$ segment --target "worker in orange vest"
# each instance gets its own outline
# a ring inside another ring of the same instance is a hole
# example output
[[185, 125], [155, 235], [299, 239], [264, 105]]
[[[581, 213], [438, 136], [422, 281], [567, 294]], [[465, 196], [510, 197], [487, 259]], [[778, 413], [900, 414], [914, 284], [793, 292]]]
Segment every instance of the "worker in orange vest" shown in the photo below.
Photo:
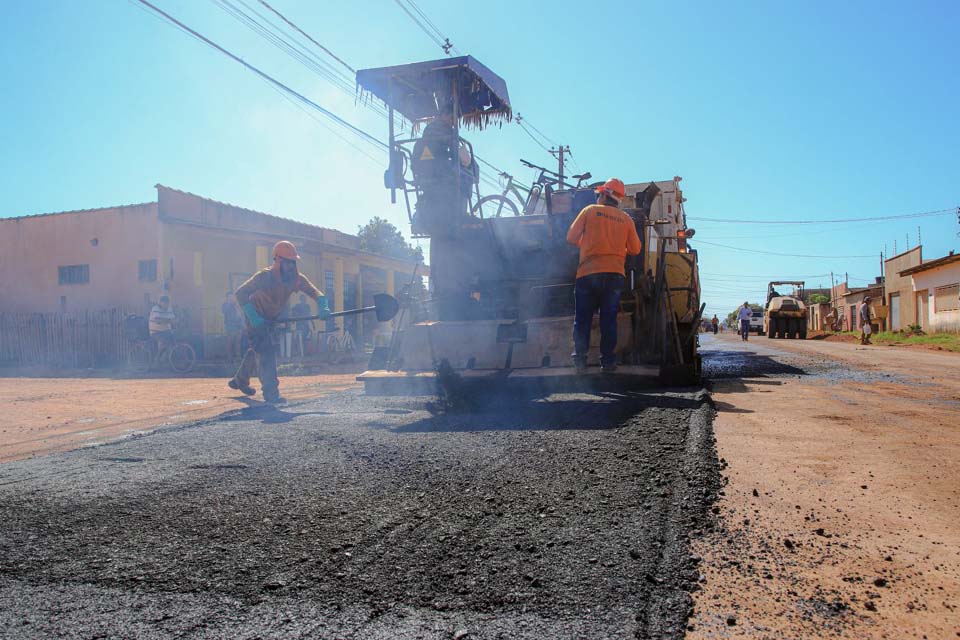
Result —
[[277, 319], [286, 306], [290, 295], [298, 291], [316, 300], [319, 318], [324, 321], [331, 316], [327, 298], [297, 268], [297, 262], [300, 258], [294, 243], [284, 240], [276, 243], [273, 250], [273, 265], [260, 270], [240, 286], [235, 292], [237, 303], [242, 308], [250, 345], [234, 377], [228, 382], [228, 386], [247, 395], [255, 395], [255, 389], [250, 386], [250, 379], [256, 370], [259, 359], [259, 376], [262, 386], [264, 401], [270, 403], [281, 403], [286, 400], [279, 395], [279, 383], [276, 364], [277, 347], [275, 334], [270, 329], [271, 323]]
[[637, 255], [642, 247], [633, 219], [617, 207], [625, 196], [625, 184], [617, 178], [612, 178], [597, 189], [597, 204], [587, 206], [577, 216], [567, 233], [567, 242], [580, 248], [580, 257], [575, 286], [574, 354], [573, 359], [578, 373], [585, 373], [594, 313], [599, 309], [601, 338], [601, 366], [604, 372], [614, 371], [617, 365], [614, 353], [617, 341], [617, 317], [621, 292], [625, 286], [624, 264], [627, 255]]

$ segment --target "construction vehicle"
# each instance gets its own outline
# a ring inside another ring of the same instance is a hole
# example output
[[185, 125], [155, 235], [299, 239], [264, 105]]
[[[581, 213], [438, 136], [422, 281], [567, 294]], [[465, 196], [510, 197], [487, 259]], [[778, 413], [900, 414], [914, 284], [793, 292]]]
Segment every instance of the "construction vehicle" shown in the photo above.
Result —
[[[701, 371], [696, 330], [702, 314], [697, 254], [686, 242], [695, 232], [686, 226], [680, 178], [656, 182], [628, 184], [621, 208], [632, 217], [642, 243], [641, 254], [626, 258], [626, 287], [622, 294], [618, 319], [617, 372], [601, 375], [599, 367], [599, 329], [595, 318], [587, 374], [578, 378], [571, 363], [575, 276], [579, 260], [578, 249], [566, 243], [566, 232], [582, 208], [596, 202], [595, 184], [580, 187], [566, 183], [561, 166], [555, 183], [544, 188], [545, 209], [528, 210], [519, 215], [483, 216], [472, 144], [459, 136], [462, 127], [478, 129], [510, 121], [513, 116], [505, 81], [472, 57], [466, 56], [356, 72], [362, 99], [380, 99], [388, 108], [390, 162], [383, 180], [395, 203], [399, 193], [406, 205], [414, 237], [430, 238], [430, 296], [424, 321], [408, 322], [404, 309], [396, 321], [388, 352], [359, 377], [369, 393], [413, 393], [433, 390], [440, 372], [451, 372], [466, 383], [484, 381], [549, 383], [612, 380], [626, 384], [650, 377], [673, 383], [696, 383]], [[397, 115], [410, 125], [409, 133], [396, 134]]]
[[[768, 283], [767, 299], [764, 314], [764, 331], [768, 338], [795, 338], [806, 339], [807, 333], [807, 309], [804, 296], [805, 292], [805, 283], [801, 281], [777, 281]], [[781, 294], [775, 287], [794, 286], [792, 293], [788, 295]]]

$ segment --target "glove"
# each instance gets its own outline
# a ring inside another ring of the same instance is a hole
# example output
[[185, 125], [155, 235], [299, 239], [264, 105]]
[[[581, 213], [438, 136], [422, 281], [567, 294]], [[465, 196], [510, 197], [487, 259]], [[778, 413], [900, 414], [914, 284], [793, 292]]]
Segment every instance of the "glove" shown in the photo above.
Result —
[[263, 326], [265, 322], [264, 318], [259, 314], [253, 304], [248, 302], [242, 306], [248, 322], [251, 328], [257, 329]]
[[323, 295], [319, 295], [316, 300], [318, 308], [318, 315], [321, 320], [328, 320], [331, 316], [331, 311], [330, 311], [326, 297]]

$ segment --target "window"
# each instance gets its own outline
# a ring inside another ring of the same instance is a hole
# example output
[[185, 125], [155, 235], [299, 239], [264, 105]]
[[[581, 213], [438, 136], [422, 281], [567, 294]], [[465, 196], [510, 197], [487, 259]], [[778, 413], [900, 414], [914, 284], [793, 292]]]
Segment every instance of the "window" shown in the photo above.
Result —
[[84, 284], [89, 282], [89, 265], [82, 265], [58, 266], [58, 281], [60, 285]]
[[155, 282], [157, 279], [157, 259], [151, 260], [142, 260], [138, 262], [138, 280], [141, 282]]
[[954, 284], [946, 286], [934, 288], [934, 309], [935, 313], [950, 311], [960, 310], [960, 284]]

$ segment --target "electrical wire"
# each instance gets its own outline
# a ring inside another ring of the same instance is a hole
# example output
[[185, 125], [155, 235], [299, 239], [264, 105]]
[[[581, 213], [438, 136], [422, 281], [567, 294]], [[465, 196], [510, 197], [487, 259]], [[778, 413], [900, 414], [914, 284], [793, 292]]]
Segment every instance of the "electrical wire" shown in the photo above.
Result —
[[298, 26], [288, 19], [273, 7], [265, 0], [258, 0], [259, 3], [275, 14], [290, 26], [300, 33], [305, 37], [352, 73], [356, 74], [356, 70], [347, 63], [341, 59], [326, 47], [317, 41]]
[[774, 255], [784, 257], [810, 258], [831, 259], [864, 258], [876, 258], [878, 254], [862, 255], [816, 255], [794, 254], [748, 249], [700, 240], [696, 243], [738, 251], [757, 254], [770, 255]]
[[450, 55], [449, 50], [444, 46], [444, 42], [441, 40], [426, 26], [417, 17], [401, 0], [395, 0], [395, 2], [414, 22], [437, 46], [444, 50], [445, 54]]
[[825, 224], [880, 221], [900, 219], [907, 219], [951, 215], [956, 214], [957, 208], [953, 207], [949, 209], [907, 214], [874, 217], [816, 220], [752, 220], [712, 218], [691, 216], [687, 219], [705, 222], [710, 222], [744, 224]]
[[153, 10], [179, 29], [199, 40], [238, 63], [264, 80], [289, 94], [308, 106], [312, 107], [331, 120], [366, 141], [380, 148], [387, 149], [388, 145], [367, 132], [354, 125], [261, 70], [178, 20], [147, 0], [136, 0]]

